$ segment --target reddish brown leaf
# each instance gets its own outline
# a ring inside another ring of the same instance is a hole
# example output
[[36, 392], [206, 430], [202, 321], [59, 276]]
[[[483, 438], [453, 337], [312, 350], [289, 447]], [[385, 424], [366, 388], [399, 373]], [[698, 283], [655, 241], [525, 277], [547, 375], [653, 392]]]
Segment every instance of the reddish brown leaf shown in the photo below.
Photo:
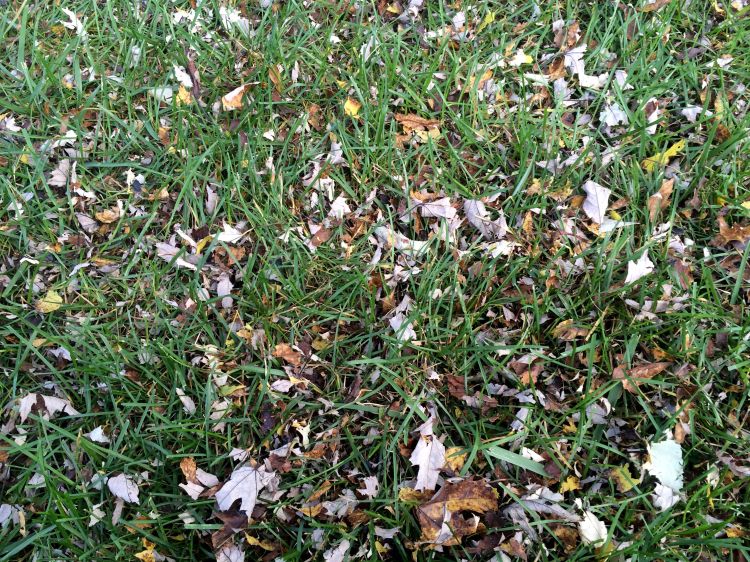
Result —
[[659, 362], [639, 365], [628, 370], [622, 366], [615, 368], [612, 374], [613, 379], [622, 381], [623, 388], [629, 392], [634, 393], [642, 381], [650, 379], [667, 369], [672, 363], [670, 362]]
[[662, 210], [669, 205], [670, 197], [673, 191], [674, 179], [670, 179], [668, 180], [664, 180], [658, 192], [649, 197], [648, 204], [649, 217], [652, 223], [657, 219]]
[[285, 343], [281, 343], [276, 345], [272, 354], [274, 357], [281, 358], [285, 361], [295, 366], [299, 366], [301, 363], [302, 354], [292, 349], [290, 345]]

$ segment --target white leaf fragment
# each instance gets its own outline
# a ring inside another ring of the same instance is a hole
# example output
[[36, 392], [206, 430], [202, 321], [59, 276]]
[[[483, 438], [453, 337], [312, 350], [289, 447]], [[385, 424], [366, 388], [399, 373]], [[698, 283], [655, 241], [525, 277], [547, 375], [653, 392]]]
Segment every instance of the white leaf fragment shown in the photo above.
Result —
[[445, 454], [446, 450], [443, 444], [433, 433], [433, 425], [436, 419], [432, 416], [418, 428], [420, 435], [417, 445], [413, 451], [410, 459], [411, 465], [419, 467], [417, 477], [416, 490], [434, 490], [436, 486], [440, 470], [445, 466], [446, 459]]
[[175, 391], [183, 406], [183, 408], [186, 413], [191, 415], [195, 413], [197, 409], [195, 403], [191, 397], [187, 396], [183, 389], [179, 388], [176, 388]]
[[111, 440], [104, 432], [102, 426], [99, 426], [90, 432], [86, 434], [87, 438], [94, 442], [104, 444], [109, 444]]
[[654, 265], [650, 260], [648, 256], [648, 251], [646, 251], [636, 260], [628, 262], [628, 269], [625, 284], [630, 284], [652, 273], [654, 269]]
[[229, 479], [216, 494], [218, 508], [222, 511], [228, 511], [237, 499], [241, 501], [239, 509], [250, 515], [255, 506], [259, 492], [274, 480], [276, 473], [266, 471], [265, 467], [256, 468], [251, 466], [245, 466], [235, 469]]
[[593, 221], [599, 225], [603, 222], [607, 210], [609, 197], [612, 191], [593, 181], [587, 180], [583, 186], [583, 190], [586, 192], [587, 196], [583, 204], [583, 209], [587, 216]]
[[606, 525], [600, 520], [590, 511], [585, 511], [581, 520], [578, 525], [579, 529], [579, 534], [583, 543], [585, 544], [600, 545], [606, 541], [608, 533]]
[[647, 446], [649, 457], [648, 461], [642, 466], [663, 485], [678, 493], [683, 488], [683, 462], [681, 445], [672, 439], [668, 439], [657, 443], [652, 443]]
[[350, 546], [350, 541], [344, 539], [337, 546], [330, 549], [324, 552], [323, 557], [326, 562], [343, 562], [349, 550]]
[[31, 393], [20, 400], [19, 407], [20, 421], [25, 422], [35, 405], [37, 408], [37, 413], [47, 419], [49, 419], [59, 412], [72, 416], [81, 414], [72, 406], [68, 400], [63, 399], [52, 396], [47, 396], [35, 393]]
[[426, 251], [429, 242], [411, 240], [402, 234], [395, 231], [391, 228], [387, 226], [382, 226], [375, 229], [375, 235], [380, 244], [386, 245], [391, 247], [398, 251], [408, 255], [416, 256], [421, 254]]
[[464, 212], [469, 223], [477, 229], [485, 238], [498, 240], [506, 236], [508, 228], [504, 213], [500, 212], [499, 218], [494, 221], [490, 220], [490, 215], [484, 204], [481, 200], [464, 200]]
[[361, 483], [365, 486], [357, 491], [370, 498], [374, 498], [378, 495], [379, 485], [378, 478], [375, 476], [366, 476]]
[[119, 474], [119, 475], [109, 478], [107, 482], [108, 489], [116, 497], [121, 499], [125, 502], [139, 504], [139, 490], [138, 486], [132, 478], [123, 474]]

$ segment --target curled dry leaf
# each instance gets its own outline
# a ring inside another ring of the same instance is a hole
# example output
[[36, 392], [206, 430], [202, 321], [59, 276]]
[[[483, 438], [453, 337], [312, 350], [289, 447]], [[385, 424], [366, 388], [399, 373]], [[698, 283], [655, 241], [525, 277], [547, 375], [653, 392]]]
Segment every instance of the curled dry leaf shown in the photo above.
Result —
[[649, 197], [648, 204], [649, 217], [652, 223], [656, 220], [663, 209], [669, 205], [671, 193], [673, 192], [674, 178], [663, 181], [661, 186], [657, 193], [654, 194]]
[[294, 366], [299, 366], [302, 361], [302, 355], [300, 352], [293, 350], [290, 344], [282, 343], [276, 345], [272, 353], [273, 357], [280, 358]]
[[436, 128], [440, 125], [440, 121], [435, 119], [426, 119], [413, 114], [406, 114], [396, 113], [394, 116], [396, 120], [403, 128], [405, 132], [409, 132], [417, 130], [423, 130]]
[[718, 219], [719, 229], [719, 234], [712, 240], [711, 244], [715, 246], [726, 246], [733, 242], [736, 242], [743, 246], [750, 242], [750, 225], [741, 225], [737, 224], [730, 226], [724, 216], [720, 215]]
[[485, 238], [498, 240], [504, 238], [508, 231], [508, 227], [504, 213], [500, 210], [500, 217], [493, 222], [484, 204], [481, 200], [465, 200], [464, 205], [464, 212], [469, 223], [477, 229]]
[[558, 324], [552, 331], [553, 336], [563, 341], [572, 341], [579, 338], [585, 338], [588, 334], [588, 329], [574, 325], [573, 320], [569, 319]]
[[498, 509], [498, 494], [488, 483], [482, 480], [465, 480], [457, 483], [447, 483], [430, 500], [416, 508], [417, 516], [422, 532], [421, 541], [436, 545], [448, 546], [460, 544], [462, 538], [475, 533], [479, 526], [479, 518], [475, 515], [464, 517], [461, 512], [471, 512], [475, 514], [483, 514]]
[[623, 388], [629, 392], [634, 393], [642, 381], [650, 379], [667, 369], [672, 363], [670, 362], [659, 362], [639, 365], [630, 369], [620, 366], [616, 367], [613, 371], [612, 375], [614, 380], [621, 380]]
[[445, 466], [446, 459], [445, 454], [446, 450], [443, 444], [433, 433], [433, 425], [436, 419], [432, 416], [419, 427], [420, 437], [416, 447], [415, 447], [410, 458], [411, 465], [419, 467], [415, 489], [419, 491], [427, 489], [431, 490], [435, 489], [440, 470]]
[[225, 111], [230, 111], [240, 109], [243, 107], [243, 97], [250, 86], [250, 84], [243, 84], [225, 95], [221, 98], [222, 108]]

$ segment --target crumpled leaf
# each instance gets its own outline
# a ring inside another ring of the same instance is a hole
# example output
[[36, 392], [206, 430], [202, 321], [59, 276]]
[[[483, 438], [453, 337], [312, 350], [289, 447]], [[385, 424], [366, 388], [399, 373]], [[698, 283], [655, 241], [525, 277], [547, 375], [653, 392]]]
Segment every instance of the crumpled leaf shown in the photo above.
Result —
[[587, 216], [595, 223], [600, 224], [604, 221], [605, 215], [607, 210], [609, 197], [612, 191], [589, 179], [583, 186], [583, 190], [586, 192], [587, 196], [583, 204], [583, 209]]
[[625, 284], [630, 284], [652, 273], [654, 269], [654, 265], [650, 260], [648, 256], [648, 249], [636, 260], [628, 262], [628, 269]]
[[77, 162], [73, 162], [69, 159], [61, 159], [57, 167], [52, 171], [48, 180], [48, 184], [51, 186], [60, 187], [65, 187], [68, 183], [75, 184], [77, 181], [77, 176], [76, 172]]
[[139, 504], [139, 488], [135, 481], [130, 477], [123, 473], [108, 479], [107, 484], [108, 488], [113, 495], [128, 503], [132, 503]]
[[423, 118], [415, 114], [408, 114], [396, 113], [394, 116], [397, 122], [402, 126], [405, 133], [409, 133], [413, 131], [416, 131], [432, 129], [437, 129], [441, 123], [440, 120]]
[[216, 553], [217, 562], [244, 562], [245, 558], [243, 550], [239, 545], [233, 543], [229, 543], [223, 545]]
[[379, 484], [377, 476], [366, 476], [362, 481], [364, 487], [356, 491], [369, 498], [374, 498], [377, 496], [379, 489]]
[[36, 310], [42, 313], [48, 313], [56, 311], [62, 306], [63, 300], [61, 295], [55, 291], [49, 290], [36, 304]]
[[275, 472], [267, 472], [264, 466], [257, 468], [250, 466], [242, 466], [233, 471], [229, 479], [216, 494], [218, 508], [223, 511], [230, 510], [235, 501], [240, 500], [240, 510], [250, 516], [255, 506], [259, 492], [274, 480]]
[[59, 412], [72, 416], [81, 415], [67, 400], [52, 396], [47, 396], [35, 393], [31, 393], [20, 400], [19, 407], [19, 413], [21, 422], [25, 422], [33, 409], [38, 414], [42, 415], [45, 419], [49, 419]]
[[418, 442], [410, 457], [410, 461], [413, 466], [419, 466], [417, 478], [416, 490], [435, 489], [440, 470], [445, 466], [446, 459], [445, 454], [446, 451], [444, 446], [433, 432], [433, 425], [436, 419], [432, 416], [418, 428], [420, 432], [420, 437]]
[[498, 493], [488, 483], [482, 480], [465, 480], [457, 483], [446, 483], [430, 500], [416, 508], [417, 516], [422, 532], [421, 541], [436, 545], [450, 546], [460, 544], [462, 537], [473, 534], [478, 530], [479, 518], [475, 515], [465, 518], [460, 512], [470, 512], [481, 514], [498, 509]]
[[350, 541], [344, 539], [336, 546], [332, 548], [325, 551], [323, 555], [323, 559], [327, 562], [343, 562], [350, 548]]
[[670, 197], [673, 191], [674, 179], [673, 178], [663, 181], [661, 186], [657, 193], [654, 194], [649, 197], [648, 204], [649, 217], [652, 222], [656, 220], [663, 209], [669, 205]]
[[676, 156], [684, 150], [687, 142], [683, 139], [675, 143], [664, 152], [655, 154], [654, 156], [644, 159], [641, 164], [644, 170], [648, 172], [653, 172], [656, 166], [668, 164], [670, 159]]
[[176, 257], [180, 253], [180, 249], [172, 244], [164, 243], [156, 243], [155, 245], [157, 252], [157, 256], [168, 262], [173, 262], [177, 267], [181, 267], [193, 270], [198, 268], [193, 264], [180, 257]]
[[490, 220], [490, 215], [484, 204], [481, 200], [464, 200], [464, 212], [469, 223], [477, 229], [485, 238], [499, 240], [505, 237], [508, 231], [508, 227], [504, 213], [500, 212], [499, 218], [494, 221]]
[[281, 343], [276, 345], [272, 353], [273, 357], [280, 358], [294, 366], [299, 366], [302, 361], [302, 353], [295, 351], [289, 344]]
[[647, 462], [643, 464], [643, 468], [653, 476], [657, 478], [661, 484], [670, 488], [678, 493], [683, 487], [683, 462], [681, 446], [677, 442], [672, 439], [667, 439], [661, 442], [648, 444], [648, 450], [649, 458]]
[[375, 229], [375, 236], [381, 244], [390, 246], [396, 250], [410, 256], [417, 256], [426, 251], [429, 243], [425, 241], [421, 241], [411, 240], [402, 234], [395, 231], [391, 228], [387, 226], [382, 226]]

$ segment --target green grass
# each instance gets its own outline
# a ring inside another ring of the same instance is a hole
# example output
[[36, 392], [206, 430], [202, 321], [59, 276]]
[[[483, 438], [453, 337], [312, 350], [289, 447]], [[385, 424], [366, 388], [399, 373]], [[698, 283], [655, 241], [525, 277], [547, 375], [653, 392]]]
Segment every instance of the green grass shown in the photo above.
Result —
[[[467, 41], [450, 40], [448, 27], [459, 6], [427, 1], [412, 26], [375, 3], [285, 1], [267, 9], [238, 2], [254, 30], [251, 36], [222, 28], [218, 0], [199, 1], [200, 30], [172, 18], [190, 2], [8, 2], [0, 8], [0, 33], [6, 46], [0, 61], [0, 400], [0, 503], [17, 506], [25, 520], [0, 527], [0, 560], [130, 560], [150, 540], [160, 554], [177, 560], [214, 559], [210, 535], [221, 528], [213, 496], [192, 500], [181, 488], [180, 460], [190, 457], [224, 483], [240, 463], [229, 456], [238, 447], [260, 464], [285, 443], [301, 450], [279, 474], [278, 493], [262, 498], [246, 533], [273, 546], [269, 552], [236, 535], [247, 559], [315, 560], [346, 538], [362, 560], [492, 560], [494, 545], [507, 543], [521, 527], [504, 514], [535, 483], [557, 491], [569, 475], [580, 479], [582, 489], [566, 492], [560, 505], [574, 513], [577, 498], [607, 524], [617, 560], [746, 560], [750, 486], [720, 458], [748, 466], [748, 247], [714, 244], [720, 215], [735, 225], [749, 222], [748, 134], [749, 14], [722, 2], [674, 0], [653, 13], [605, 2], [511, 3], [474, 2], [460, 4], [472, 33]], [[435, 435], [468, 454], [458, 476], [487, 480], [501, 495], [498, 513], [482, 515], [483, 531], [439, 552], [421, 545], [415, 502], [399, 500], [399, 490], [417, 478], [409, 458], [429, 405], [436, 411]], [[410, 190], [448, 195], [464, 218], [463, 200], [488, 197], [487, 209], [505, 211], [516, 250], [494, 258], [474, 228], [464, 221], [451, 244], [432, 234], [442, 219], [401, 220], [411, 207]], [[684, 441], [685, 481], [682, 500], [664, 513], [653, 505], [654, 478], [647, 475], [630, 492], [619, 492], [609, 470], [625, 465], [640, 477], [648, 443], [673, 430], [680, 419], [690, 428]], [[579, 21], [588, 75], [627, 71], [629, 90], [611, 79], [601, 90], [583, 89], [568, 72], [571, 106], [528, 74], [544, 74], [555, 48], [552, 21]], [[523, 545], [530, 560], [583, 560], [608, 555], [578, 541], [566, 548], [554, 530], [576, 527], [549, 515], [526, 513], [540, 540]], [[176, 226], [197, 240], [221, 231], [224, 222], [248, 232], [240, 243], [207, 242], [193, 271], [158, 258], [155, 244], [170, 241], [191, 255]], [[322, 224], [331, 206], [325, 193], [303, 181], [317, 159], [353, 212], [342, 221], [329, 221], [330, 239], [309, 251], [309, 223]], [[322, 502], [360, 488], [364, 476], [377, 476], [380, 492], [344, 518], [301, 512], [309, 496], [329, 482]], [[610, 204], [628, 225], [597, 236], [580, 207], [586, 179], [611, 188]], [[179, 83], [170, 76], [173, 63], [186, 68], [190, 57], [200, 73], [200, 104], [159, 103], [148, 90]], [[411, 263], [387, 246], [373, 265], [375, 228], [388, 226], [414, 240], [429, 240], [428, 251]], [[119, 523], [112, 525], [115, 497], [91, 478], [122, 473], [140, 479], [140, 505], [126, 504]], [[32, 392], [68, 399], [82, 415], [18, 418], [19, 400]], [[611, 375], [615, 368], [667, 360], [673, 365], [628, 394]], [[396, 112], [440, 120], [438, 139], [400, 143]], [[528, 389], [513, 366], [525, 354], [544, 362], [532, 389], [546, 400], [524, 403], [507, 391]], [[389, 325], [387, 312], [408, 294], [417, 342], [401, 342]], [[95, 199], [49, 182], [52, 170], [66, 157], [76, 157], [78, 181]], [[683, 306], [644, 320], [626, 302], [664, 299], [666, 283]], [[665, 170], [676, 178], [673, 196], [656, 222], [649, 219], [648, 199], [663, 184]], [[683, 139], [687, 147], [668, 167], [645, 172], [640, 162]], [[648, 248], [655, 272], [631, 285], [623, 285], [628, 263]], [[118, 206], [122, 215], [86, 234], [77, 218]], [[241, 111], [220, 111], [219, 99], [242, 83], [251, 83]], [[629, 124], [606, 131], [599, 114], [614, 101], [628, 114]], [[271, 354], [278, 344], [297, 345], [304, 353], [297, 368]], [[61, 26], [63, 7], [85, 18], [86, 39]], [[655, 133], [649, 133], [643, 106], [656, 97], [663, 111]], [[553, 330], [565, 319], [586, 330], [586, 336], [565, 342]], [[41, 314], [35, 305], [50, 289], [64, 297], [60, 309]], [[225, 274], [233, 283], [231, 307], [223, 308], [215, 283]], [[574, 155], [581, 160], [553, 174], [536, 163]], [[291, 375], [309, 381], [281, 394], [269, 386]], [[494, 63], [510, 60], [520, 47], [535, 61], [517, 68]], [[496, 95], [478, 91], [476, 79], [491, 68]], [[332, 141], [339, 142], [346, 165], [325, 165]], [[230, 405], [221, 427], [211, 416], [213, 403], [227, 399]], [[679, 112], [688, 105], [711, 110], [692, 123]], [[595, 424], [592, 407], [612, 405], [607, 424]], [[683, 255], [669, 248], [670, 236], [695, 242]], [[112, 443], [95, 443], [83, 436], [101, 425]], [[46, 148], [69, 130], [77, 135], [69, 147]], [[257, 347], [237, 332], [242, 327], [265, 335]], [[348, 96], [362, 104], [356, 120], [343, 111]], [[127, 171], [146, 177], [142, 191], [127, 185]], [[390, 285], [391, 276], [412, 265], [420, 272]], [[185, 412], [176, 388], [195, 400], [195, 414]], [[375, 527], [401, 529], [391, 540], [376, 537]], [[105, 519], [89, 527], [91, 510], [100, 503]], [[706, 66], [724, 54], [735, 58], [726, 68]], [[541, 464], [519, 455], [525, 447], [545, 457]], [[522, 407], [528, 409], [522, 430], [511, 427]], [[682, 288], [679, 261], [690, 268], [690, 281]], [[213, 211], [205, 206], [208, 187], [218, 196]], [[49, 354], [60, 346], [69, 351], [70, 361]], [[371, 56], [365, 61], [360, 49], [372, 40]], [[653, 236], [669, 220], [667, 236]]]

